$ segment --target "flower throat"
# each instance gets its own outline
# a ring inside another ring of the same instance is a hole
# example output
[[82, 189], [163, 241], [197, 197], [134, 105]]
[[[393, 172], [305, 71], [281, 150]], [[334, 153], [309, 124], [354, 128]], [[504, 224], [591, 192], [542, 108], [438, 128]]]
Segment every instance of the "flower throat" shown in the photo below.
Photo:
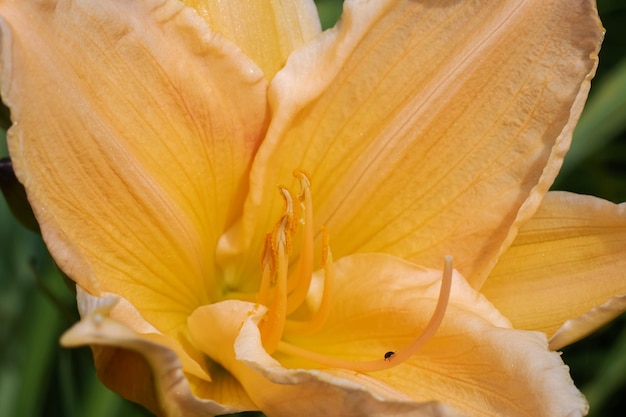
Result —
[[[271, 354], [277, 351], [290, 355], [303, 358], [331, 368], [349, 369], [360, 372], [372, 372], [387, 369], [397, 365], [408, 359], [434, 336], [442, 321], [446, 311], [451, 290], [452, 272], [452, 257], [446, 255], [438, 301], [434, 311], [427, 325], [413, 341], [403, 348], [394, 352], [382, 352], [379, 359], [368, 361], [351, 361], [327, 356], [292, 345], [282, 340], [283, 334], [313, 334], [324, 325], [330, 312], [333, 287], [333, 262], [329, 244], [328, 231], [322, 227], [321, 269], [324, 277], [324, 285], [320, 305], [307, 320], [298, 320], [289, 318], [306, 300], [310, 287], [314, 270], [314, 246], [313, 207], [309, 177], [303, 170], [295, 170], [293, 174], [300, 182], [300, 193], [296, 195], [284, 185], [278, 187], [285, 204], [283, 213], [271, 232], [266, 234], [261, 260], [262, 278], [257, 298], [259, 303], [268, 307], [268, 311], [259, 324], [263, 345], [267, 352]], [[289, 268], [289, 258], [292, 252], [294, 239], [300, 226], [302, 228], [299, 259], [290, 272]]]

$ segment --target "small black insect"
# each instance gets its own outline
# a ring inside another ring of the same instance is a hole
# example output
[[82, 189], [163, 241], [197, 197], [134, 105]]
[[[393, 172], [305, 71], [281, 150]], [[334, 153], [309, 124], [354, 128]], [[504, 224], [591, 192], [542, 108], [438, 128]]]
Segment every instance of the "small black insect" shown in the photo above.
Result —
[[390, 352], [386, 352], [384, 356], [384, 359], [387, 361], [391, 360], [395, 353], [394, 351], [388, 351]]

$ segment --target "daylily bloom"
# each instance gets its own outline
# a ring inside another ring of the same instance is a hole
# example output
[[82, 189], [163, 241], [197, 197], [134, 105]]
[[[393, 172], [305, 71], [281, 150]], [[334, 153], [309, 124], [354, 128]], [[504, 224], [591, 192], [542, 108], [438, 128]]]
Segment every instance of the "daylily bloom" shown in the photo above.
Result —
[[2, 98], [13, 111], [8, 145], [18, 178], [24, 184], [49, 249], [64, 272], [76, 282], [81, 320], [61, 338], [65, 346], [91, 345], [100, 378], [109, 388], [163, 416], [203, 416], [258, 409], [270, 416], [392, 416], [396, 415], [573, 416], [586, 414], [587, 406], [556, 350], [598, 327], [625, 309], [626, 208], [593, 198], [547, 191], [557, 173], [589, 89], [603, 32], [593, 1], [535, 0], [461, 1], [347, 0], [342, 19], [334, 29], [322, 32], [311, 0], [278, 0], [263, 2], [191, 0], [0, 0]]

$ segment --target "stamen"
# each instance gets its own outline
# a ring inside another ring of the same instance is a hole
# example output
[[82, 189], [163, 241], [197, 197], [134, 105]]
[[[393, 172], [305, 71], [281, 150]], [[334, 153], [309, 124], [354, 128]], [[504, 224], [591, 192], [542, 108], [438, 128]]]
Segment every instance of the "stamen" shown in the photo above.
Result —
[[293, 283], [287, 302], [287, 314], [294, 312], [305, 300], [310, 287], [313, 271], [314, 241], [313, 216], [313, 206], [310, 188], [310, 181], [304, 172], [297, 170], [293, 173], [300, 181], [302, 191], [299, 197], [303, 213], [303, 217], [300, 222], [303, 223], [303, 229], [302, 246], [298, 263], [293, 273], [289, 278], [289, 283]]
[[[273, 300], [265, 317], [265, 321], [260, 323], [260, 327], [263, 345], [268, 353], [273, 353], [281, 338], [284, 330], [286, 315], [286, 308], [288, 255], [286, 250], [287, 240], [284, 231], [277, 236], [277, 257]], [[283, 217], [284, 222], [280, 223], [285, 223], [286, 219]]]
[[350, 369], [359, 372], [373, 372], [388, 369], [397, 365], [408, 359], [412, 355], [431, 339], [438, 329], [443, 319], [448, 304], [451, 288], [453, 268], [452, 267], [452, 256], [446, 256], [438, 301], [430, 320], [421, 334], [417, 337], [406, 347], [397, 351], [381, 354], [381, 359], [369, 361], [353, 361], [336, 358], [331, 357], [301, 348], [282, 341], [278, 343], [277, 350], [287, 354], [304, 358], [332, 368]]
[[[267, 236], [264, 250], [262, 286], [259, 293], [259, 299], [262, 299], [269, 308], [263, 321], [259, 324], [263, 345], [267, 352], [271, 354], [275, 349], [283, 334], [286, 317], [288, 259], [291, 248], [291, 241], [296, 229], [296, 225], [294, 213], [293, 195], [285, 187], [278, 187], [285, 200], [285, 213], [275, 227], [272, 233]], [[268, 300], [270, 290], [265, 288], [267, 280], [270, 282], [269, 286], [273, 286], [273, 300]]]
[[273, 251], [271, 242], [272, 238], [271, 234], [269, 232], [265, 237], [261, 266], [263, 272], [259, 291], [257, 297], [257, 302], [264, 305], [268, 305], [269, 303], [270, 291], [269, 293], [272, 273], [277, 268], [274, 264]]
[[289, 334], [310, 334], [319, 330], [325, 323], [330, 313], [331, 301], [334, 280], [332, 256], [328, 242], [328, 229], [322, 228], [323, 237], [322, 260], [322, 268], [324, 271], [324, 286], [321, 303], [316, 312], [306, 321], [301, 321], [287, 320], [285, 327], [285, 332]]
[[277, 244], [280, 236], [284, 239], [284, 248], [288, 254], [291, 253], [292, 247], [292, 238], [297, 228], [297, 222], [296, 217], [299, 218], [300, 211], [300, 207], [293, 204], [295, 196], [285, 187], [279, 186], [279, 189], [285, 201], [285, 212], [280, 221], [276, 224], [271, 238], [272, 246], [275, 256], [278, 252]]

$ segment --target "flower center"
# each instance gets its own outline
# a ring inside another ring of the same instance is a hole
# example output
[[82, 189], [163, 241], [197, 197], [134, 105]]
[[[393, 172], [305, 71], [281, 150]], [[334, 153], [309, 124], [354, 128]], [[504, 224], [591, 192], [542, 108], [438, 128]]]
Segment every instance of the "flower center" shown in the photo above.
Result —
[[[294, 175], [300, 182], [301, 193], [297, 195], [282, 185], [278, 187], [285, 203], [285, 210], [271, 232], [266, 234], [261, 262], [263, 274], [257, 298], [259, 303], [268, 307], [268, 311], [259, 324], [263, 345], [267, 352], [271, 354], [277, 350], [283, 353], [303, 358], [331, 368], [350, 369], [359, 372], [370, 372], [384, 370], [398, 365], [410, 357], [434, 336], [442, 321], [446, 311], [450, 294], [453, 268], [451, 256], [446, 256], [438, 301], [430, 320], [420, 334], [407, 346], [397, 351], [381, 352], [380, 359], [368, 361], [351, 361], [330, 357], [295, 346], [281, 340], [284, 332], [296, 334], [309, 334], [321, 329], [329, 315], [333, 288], [333, 263], [328, 240], [328, 233], [325, 227], [321, 229], [322, 234], [321, 269], [324, 273], [324, 286], [319, 307], [304, 321], [289, 319], [289, 315], [297, 310], [305, 301], [310, 288], [313, 274], [314, 246], [313, 211], [309, 177], [303, 170], [295, 170]], [[302, 227], [299, 260], [289, 272], [289, 259], [299, 226]]]
[[[305, 301], [310, 288], [313, 274], [314, 249], [313, 211], [309, 177], [302, 170], [295, 170], [294, 175], [300, 182], [301, 193], [296, 195], [286, 187], [278, 186], [285, 203], [285, 208], [281, 217], [271, 232], [266, 234], [262, 254], [261, 265], [263, 273], [258, 298], [259, 303], [268, 306], [269, 310], [260, 325], [264, 348], [270, 353], [275, 351], [285, 330], [292, 331], [312, 332], [322, 326], [328, 314], [332, 287], [332, 258], [328, 244], [328, 234], [326, 229], [322, 227], [322, 251], [321, 268], [324, 272], [325, 281], [321, 304], [315, 313], [305, 322], [288, 321], [287, 316], [297, 310]], [[289, 272], [289, 258], [292, 252], [294, 239], [300, 226], [302, 227], [300, 255], [297, 264]]]

